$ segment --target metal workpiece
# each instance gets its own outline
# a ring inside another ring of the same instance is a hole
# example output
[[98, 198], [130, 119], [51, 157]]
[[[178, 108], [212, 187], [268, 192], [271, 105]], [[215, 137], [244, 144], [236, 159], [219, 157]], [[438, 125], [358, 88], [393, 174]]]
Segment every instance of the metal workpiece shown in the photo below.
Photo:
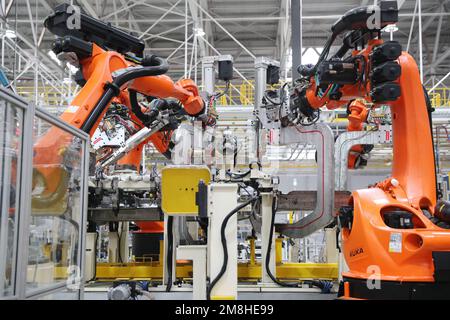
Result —
[[[156, 183], [153, 176], [150, 174], [139, 174], [135, 171], [129, 170], [130, 171], [115, 172], [115, 175], [107, 175], [102, 172], [100, 180], [99, 177], [91, 176], [89, 178], [89, 187], [101, 187], [102, 189], [109, 190], [116, 188], [124, 189], [129, 190], [149, 190], [156, 188]], [[116, 179], [117, 183], [113, 183]]]
[[302, 238], [328, 225], [333, 221], [334, 217], [334, 136], [332, 130], [326, 125], [320, 123], [307, 127], [302, 127], [298, 126], [282, 128], [279, 132], [279, 137], [280, 145], [286, 145], [296, 143], [304, 143], [316, 146], [317, 156], [317, 199], [314, 211], [305, 217], [292, 224], [277, 225], [277, 228], [281, 234], [293, 238]]
[[145, 127], [140, 130], [125, 142], [124, 145], [115, 151], [113, 153], [108, 159], [101, 163], [101, 167], [104, 168], [115, 163], [128, 153], [130, 151], [134, 149], [148, 138], [153, 134], [157, 132], [169, 122], [163, 121], [158, 122], [155, 126], [151, 127], [152, 128]]
[[188, 165], [192, 163], [192, 158], [194, 151], [194, 141], [195, 129], [193, 125], [186, 122], [182, 122], [172, 136], [172, 141], [174, 145], [171, 154], [171, 159], [173, 164], [178, 165]]
[[[280, 211], [291, 211], [295, 210], [304, 211], [312, 211], [316, 208], [317, 202], [317, 191], [291, 191], [286, 194], [277, 194], [277, 209]], [[334, 191], [334, 208], [336, 209], [348, 204], [348, 202], [351, 192], [347, 191]]]
[[336, 190], [343, 191], [347, 190], [348, 162], [349, 153], [352, 147], [356, 145], [367, 144], [392, 144], [392, 126], [382, 126], [376, 131], [361, 131], [345, 132], [339, 135], [335, 142], [334, 153], [334, 158], [336, 162], [335, 179], [334, 178]]
[[110, 207], [106, 208], [96, 207], [98, 208], [89, 208], [88, 213], [89, 220], [100, 224], [109, 222], [130, 221], [161, 221], [161, 215], [160, 208], [156, 206], [152, 207], [132, 208], [122, 208], [117, 211]]

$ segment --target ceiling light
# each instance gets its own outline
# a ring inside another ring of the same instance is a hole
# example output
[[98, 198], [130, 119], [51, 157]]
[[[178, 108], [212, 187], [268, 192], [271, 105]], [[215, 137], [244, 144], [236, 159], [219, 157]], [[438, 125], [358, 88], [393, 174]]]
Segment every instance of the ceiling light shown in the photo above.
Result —
[[79, 69], [73, 65], [69, 63], [66, 63], [66, 66], [69, 70], [71, 74], [75, 74]]
[[51, 50], [50, 49], [47, 53], [48, 56], [55, 62], [59, 65], [61, 65], [61, 61], [60, 61], [55, 53]]
[[389, 24], [391, 25], [387, 25], [383, 30], [385, 32], [390, 33], [395, 32], [399, 30], [397, 26], [395, 25], [397, 24]]
[[397, 26], [394, 24], [389, 24], [391, 25], [387, 25], [383, 30], [385, 32], [390, 34], [390, 39], [392, 42], [393, 38], [393, 33], [399, 30]]
[[194, 28], [194, 32], [196, 36], [202, 37], [206, 34], [202, 28]]
[[4, 36], [10, 39], [13, 39], [17, 37], [16, 34], [17, 33], [13, 30], [9, 29], [8, 28], [5, 32]]

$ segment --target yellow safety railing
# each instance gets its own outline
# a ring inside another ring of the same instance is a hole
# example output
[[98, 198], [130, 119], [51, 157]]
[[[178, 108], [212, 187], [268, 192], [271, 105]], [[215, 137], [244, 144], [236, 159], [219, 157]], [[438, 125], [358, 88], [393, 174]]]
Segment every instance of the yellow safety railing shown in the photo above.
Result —
[[[63, 97], [62, 93], [64, 93], [64, 99], [66, 99], [68, 95], [69, 91], [69, 86], [63, 84], [58, 88], [48, 85], [39, 85], [38, 88], [39, 102], [49, 106], [61, 106], [61, 103], [64, 103]], [[32, 85], [20, 85], [16, 87], [17, 92], [22, 96], [31, 101], [35, 101], [35, 87]], [[73, 96], [76, 92], [77, 87], [73, 84], [70, 89]]]
[[[254, 88], [250, 84], [246, 82], [242, 82], [242, 84], [233, 86], [239, 90], [239, 96], [234, 88], [231, 88], [227, 95], [222, 96], [217, 103], [220, 105], [226, 106], [235, 104], [238, 105], [253, 105], [254, 101]], [[430, 99], [433, 107], [437, 108], [442, 107], [450, 107], [450, 88], [441, 87], [433, 90], [433, 92], [429, 93]], [[225, 90], [225, 85], [216, 85], [215, 89], [217, 93]], [[269, 86], [268, 84], [267, 88], [272, 89], [279, 88], [280, 85]], [[254, 81], [248, 81], [253, 84], [254, 84]], [[430, 90], [431, 88], [426, 89]]]
[[450, 89], [443, 87], [439, 88], [437, 88], [432, 91], [434, 92], [430, 92], [429, 95], [431, 102], [433, 107], [437, 108], [442, 107], [449, 107], [450, 105]]
[[[233, 105], [254, 105], [254, 81], [252, 80], [247, 81], [244, 81], [240, 84], [235, 84], [231, 86], [229, 92], [225, 95], [221, 97], [217, 103], [224, 106]], [[215, 85], [215, 92], [221, 92], [226, 89], [226, 85]], [[268, 85], [266, 89], [275, 89], [280, 87], [281, 85], [277, 84], [272, 86]], [[237, 92], [235, 91], [239, 91], [239, 95]]]
[[[226, 94], [219, 98], [216, 104], [224, 106], [241, 105], [247, 106], [254, 104], [254, 81], [250, 80], [251, 81], [243, 81], [239, 84], [232, 84], [229, 90]], [[40, 86], [38, 89], [40, 100], [44, 102], [48, 105], [53, 105], [58, 106], [61, 102], [61, 92], [68, 93], [68, 85], [62, 85], [58, 90], [50, 86]], [[445, 87], [435, 88], [432, 93], [431, 91], [429, 94], [432, 105], [434, 108], [445, 107], [450, 107], [450, 89]], [[16, 86], [18, 93], [27, 98], [34, 101], [34, 87], [29, 85]], [[225, 90], [226, 86], [221, 84], [215, 86], [215, 92], [221, 92]], [[280, 87], [280, 85], [269, 86], [268, 84], [267, 89], [275, 89]], [[76, 91], [76, 87], [72, 86], [71, 90], [72, 94]]]

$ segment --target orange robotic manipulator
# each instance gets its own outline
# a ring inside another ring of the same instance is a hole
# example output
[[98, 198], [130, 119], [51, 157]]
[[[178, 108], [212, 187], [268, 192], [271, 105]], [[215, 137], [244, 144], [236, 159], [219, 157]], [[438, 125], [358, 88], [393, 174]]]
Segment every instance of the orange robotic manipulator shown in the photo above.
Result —
[[[71, 14], [66, 3], [55, 8], [55, 12], [46, 19], [44, 23], [47, 29], [58, 36], [53, 46], [53, 51], [81, 67], [78, 82], [83, 87], [61, 116], [62, 120], [86, 132], [92, 137], [109, 107], [113, 104], [124, 105], [132, 124], [130, 130], [134, 133], [147, 128], [152, 128], [152, 134], [145, 136], [128, 152], [117, 158], [116, 164], [139, 171], [142, 154], [142, 146], [150, 141], [159, 152], [170, 158], [171, 150], [170, 138], [180, 116], [201, 116], [206, 107], [194, 82], [187, 78], [174, 83], [166, 74], [169, 66], [165, 60], [156, 56], [143, 56], [144, 42], [114, 27], [81, 13], [80, 28], [69, 28], [67, 22]], [[54, 126], [35, 143], [33, 180], [35, 184], [40, 180], [45, 187], [41, 193], [33, 196], [33, 210], [55, 206], [64, 197], [69, 174], [62, 164], [72, 137]], [[141, 233], [150, 228], [152, 233], [158, 231], [163, 232], [163, 225], [159, 221], [138, 223], [142, 226]], [[144, 108], [138, 103], [137, 92], [150, 99], [158, 100], [158, 107]], [[163, 112], [165, 117], [165, 122], [161, 122]], [[103, 158], [96, 163], [101, 165]]]
[[[402, 52], [400, 44], [393, 41], [382, 41], [381, 28], [397, 21], [398, 13], [396, 1], [385, 1], [380, 4], [381, 19], [378, 26], [369, 26], [371, 11], [364, 7], [351, 10], [335, 23], [332, 28], [333, 33], [326, 45], [318, 63], [314, 66], [299, 66], [301, 79], [291, 98], [291, 110], [298, 115], [297, 123], [313, 119], [320, 107], [335, 108], [345, 105], [349, 109], [349, 130], [362, 130], [361, 122], [367, 120], [367, 111], [380, 105], [390, 105], [393, 131], [393, 164], [391, 177], [366, 189], [353, 191], [349, 205], [339, 209], [338, 218], [342, 240], [342, 250], [348, 270], [344, 266], [339, 294], [343, 298], [376, 299], [417, 299], [450, 298], [450, 204], [437, 200], [437, 190], [431, 120], [431, 105], [422, 85], [417, 64], [408, 52]], [[327, 58], [329, 47], [339, 34], [344, 34], [342, 46], [331, 58]]]

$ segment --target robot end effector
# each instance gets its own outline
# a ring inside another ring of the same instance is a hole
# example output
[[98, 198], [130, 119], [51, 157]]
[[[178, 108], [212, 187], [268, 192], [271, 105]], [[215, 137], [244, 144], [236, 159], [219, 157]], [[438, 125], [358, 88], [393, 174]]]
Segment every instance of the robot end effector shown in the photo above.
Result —
[[[118, 69], [112, 65], [118, 65], [117, 59], [113, 62], [109, 62], [112, 74], [105, 74], [106, 85], [102, 97], [95, 105], [80, 129], [88, 132], [93, 128], [113, 97], [119, 95], [125, 88], [129, 93], [136, 91], [148, 97], [162, 99], [173, 98], [179, 101], [174, 107], [182, 107], [187, 115], [196, 116], [202, 113], [205, 109], [205, 103], [199, 95], [195, 83], [189, 79], [184, 79], [174, 83], [171, 78], [165, 75], [169, 67], [165, 60], [154, 55], [144, 56], [143, 52], [145, 45], [143, 41], [109, 24], [80, 12], [79, 28], [68, 28], [66, 21], [71, 15], [68, 4], [63, 4], [56, 7], [53, 14], [46, 18], [44, 24], [49, 31], [58, 36], [53, 46], [53, 52], [64, 57], [75, 57], [76, 63], [80, 68], [74, 78], [82, 88], [86, 83], [85, 74], [91, 75], [98, 64], [95, 57], [109, 51], [119, 53], [122, 67]], [[144, 117], [147, 121], [154, 116], [154, 110], [150, 116]], [[172, 105], [174, 101], [168, 100], [166, 105]], [[135, 99], [136, 95], [130, 94], [130, 99]], [[136, 108], [132, 110], [137, 112], [138, 118], [140, 113]], [[100, 64], [98, 68], [104, 68]], [[108, 76], [113, 78], [108, 80]]]
[[[299, 65], [298, 70], [300, 76], [291, 95], [290, 104], [290, 110], [299, 123], [316, 119], [317, 110], [326, 105], [330, 110], [350, 103], [354, 97], [358, 96], [374, 103], [395, 100], [400, 96], [400, 86], [394, 81], [400, 77], [401, 70], [399, 65], [394, 61], [402, 54], [400, 44], [393, 41], [381, 42], [380, 37], [381, 29], [398, 21], [398, 11], [396, 1], [381, 1], [379, 6], [360, 7], [349, 11], [331, 27], [332, 33], [326, 43], [317, 63], [313, 65]], [[344, 34], [342, 46], [331, 57], [327, 59], [331, 47], [334, 41], [340, 34]], [[349, 50], [353, 50], [351, 54], [346, 56]]]

